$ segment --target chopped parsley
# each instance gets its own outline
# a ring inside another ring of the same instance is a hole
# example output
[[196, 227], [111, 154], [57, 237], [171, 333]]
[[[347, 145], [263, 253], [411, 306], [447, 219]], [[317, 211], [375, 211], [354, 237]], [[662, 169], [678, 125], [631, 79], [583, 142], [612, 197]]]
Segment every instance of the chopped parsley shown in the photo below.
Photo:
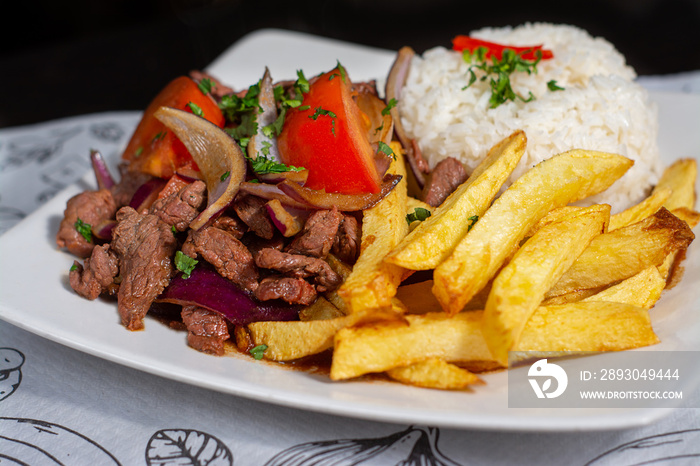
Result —
[[561, 87], [558, 85], [556, 80], [551, 80], [547, 82], [547, 86], [550, 91], [555, 91], [566, 90], [562, 87]]
[[320, 106], [315, 108], [315, 112], [311, 115], [309, 115], [310, 120], [311, 119], [316, 120], [321, 116], [328, 116], [332, 118], [336, 118], [336, 114], [333, 112], [329, 110], [324, 109]]
[[230, 171], [227, 171], [221, 175], [220, 180], [221, 181], [223, 182], [224, 181], [230, 176]]
[[390, 114], [391, 109], [395, 107], [397, 103], [396, 99], [395, 98], [391, 98], [387, 104], [387, 105], [381, 112], [382, 115], [385, 116]]
[[256, 346], [249, 351], [249, 352], [253, 358], [257, 360], [261, 360], [263, 358], [264, 352], [268, 349], [267, 345], [262, 344], [257, 346]]
[[137, 148], [134, 154], [134, 157], [137, 158], [142, 154], [143, 150], [144, 150], [142, 146], [141, 146]]
[[190, 102], [186, 105], [189, 107], [193, 114], [197, 116], [202, 117], [204, 116], [203, 111], [199, 106], [192, 102]]
[[340, 73], [342, 79], [345, 84], [347, 81], [347, 73], [343, 65], [337, 59], [337, 67]]
[[212, 80], [208, 78], [204, 78], [198, 83], [198, 87], [201, 92], [206, 95], [206, 94], [210, 94], [213, 88], [214, 88], [214, 84]]
[[471, 221], [468, 227], [468, 231], [470, 231], [477, 221], [478, 221], [479, 217], [478, 215], [474, 215], [470, 217], [469, 216], [467, 220]]
[[151, 142], [151, 144], [153, 144], [157, 142], [159, 140], [164, 138], [167, 133], [167, 131], [160, 131], [154, 136]]
[[189, 279], [190, 275], [194, 269], [198, 261], [188, 256], [181, 251], [177, 251], [175, 255], [175, 266], [178, 270], [182, 272], [183, 279]]
[[431, 211], [427, 209], [420, 207], [416, 207], [413, 212], [406, 215], [406, 220], [409, 225], [415, 221], [423, 221], [427, 219], [427, 218], [431, 216]]
[[271, 159], [262, 154], [258, 154], [256, 158], [245, 157], [250, 161], [251, 167], [256, 174], [280, 173], [292, 171], [299, 171], [304, 170], [304, 168], [284, 164]]
[[69, 271], [71, 272], [74, 271], [79, 270], [79, 266], [75, 263], [70, 267]]
[[307, 79], [304, 75], [302, 70], [297, 70], [297, 76], [298, 78], [294, 85], [295, 88], [302, 94], [309, 93], [310, 85]]
[[74, 225], [76, 231], [88, 242], [92, 242], [92, 228], [90, 224], [84, 222], [78, 217]]
[[[535, 99], [531, 91], [526, 98], [514, 91], [511, 85], [510, 77], [513, 72], [524, 72], [528, 74], [537, 74], [537, 65], [542, 58], [542, 52], [539, 48], [534, 51], [536, 59], [532, 60], [523, 58], [523, 55], [533, 53], [530, 49], [515, 53], [514, 49], [505, 48], [500, 59], [494, 57], [486, 58], [488, 49], [482, 46], [472, 51], [465, 49], [462, 54], [465, 62], [472, 64], [468, 69], [469, 77], [469, 83], [462, 89], [467, 89], [478, 80], [483, 81], [489, 80], [490, 89], [492, 93], [489, 102], [492, 109], [508, 101], [520, 100], [526, 103]], [[484, 74], [478, 79], [475, 70], [480, 70]]]
[[378, 141], [378, 153], [380, 152], [396, 160], [396, 155], [390, 146], [382, 141]]

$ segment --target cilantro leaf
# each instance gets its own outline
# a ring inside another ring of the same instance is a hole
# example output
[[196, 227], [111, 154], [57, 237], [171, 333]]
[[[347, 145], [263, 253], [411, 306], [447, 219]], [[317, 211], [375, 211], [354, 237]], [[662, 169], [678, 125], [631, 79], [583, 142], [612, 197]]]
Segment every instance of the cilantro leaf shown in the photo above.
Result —
[[378, 153], [380, 152], [385, 154], [386, 155], [391, 157], [395, 160], [397, 160], [396, 155], [390, 146], [382, 141], [378, 141]]
[[76, 231], [88, 242], [92, 242], [92, 234], [91, 225], [82, 221], [79, 217], [74, 224]]
[[479, 217], [478, 215], [474, 215], [470, 217], [469, 216], [467, 220], [471, 221], [468, 227], [468, 231], [470, 231], [477, 221], [478, 221]]
[[[249, 161], [253, 170], [256, 174], [281, 173], [291, 171], [300, 171], [305, 169], [303, 168], [284, 164], [268, 158], [265, 153], [259, 153], [256, 158], [251, 158], [247, 156], [246, 157]], [[265, 146], [263, 152], [267, 147], [269, 155], [269, 146]]]
[[413, 212], [406, 215], [406, 220], [409, 225], [415, 221], [423, 221], [427, 219], [427, 218], [431, 216], [431, 211], [427, 209], [420, 207], [416, 207]]
[[561, 87], [558, 85], [556, 80], [551, 80], [547, 82], [547, 86], [550, 91], [557, 91], [566, 90], [562, 87]]
[[204, 78], [198, 83], [198, 87], [201, 92], [206, 95], [206, 94], [210, 94], [213, 88], [214, 88], [214, 84], [212, 80], [208, 78]]
[[189, 102], [187, 105], [195, 116], [203, 117], [204, 116], [203, 111], [199, 106], [192, 102]]
[[391, 98], [387, 104], [387, 105], [381, 112], [382, 115], [385, 116], [390, 114], [391, 109], [395, 107], [397, 103], [396, 99], [395, 98]]
[[176, 269], [182, 272], [183, 276], [183, 279], [189, 279], [190, 275], [194, 269], [198, 261], [188, 256], [181, 251], [177, 251], [175, 255], [174, 262]]
[[256, 346], [249, 351], [249, 352], [253, 357], [253, 358], [257, 360], [261, 360], [263, 358], [264, 352], [268, 349], [267, 345], [262, 344], [257, 346]]

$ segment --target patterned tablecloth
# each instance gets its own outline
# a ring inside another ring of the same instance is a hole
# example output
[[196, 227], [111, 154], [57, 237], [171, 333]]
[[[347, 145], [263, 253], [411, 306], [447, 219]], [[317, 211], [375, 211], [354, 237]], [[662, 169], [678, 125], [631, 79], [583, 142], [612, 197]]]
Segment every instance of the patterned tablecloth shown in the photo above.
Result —
[[[700, 393], [693, 394], [681, 407], [652, 425], [621, 431], [538, 433], [473, 431], [373, 422], [302, 411], [245, 399], [179, 383], [108, 362], [55, 343], [0, 321], [0, 464], [236, 465], [333, 464], [391, 465], [572, 464], [659, 464], [700, 464], [700, 408]], [[24, 127], [0, 130], [0, 232], [5, 232], [68, 184], [76, 182], [89, 168], [88, 149], [98, 146], [103, 154], [114, 157], [138, 121], [139, 113], [125, 112], [91, 115]], [[645, 87], [700, 93], [700, 72], [679, 76], [642, 78]]]

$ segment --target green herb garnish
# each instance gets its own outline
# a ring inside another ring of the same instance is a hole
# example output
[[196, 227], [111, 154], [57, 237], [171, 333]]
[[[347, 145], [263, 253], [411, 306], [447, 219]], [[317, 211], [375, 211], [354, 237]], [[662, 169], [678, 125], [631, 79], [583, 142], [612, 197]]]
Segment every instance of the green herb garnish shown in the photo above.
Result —
[[76, 231], [88, 242], [92, 242], [92, 234], [91, 225], [82, 221], [79, 217], [74, 224]]
[[182, 272], [182, 279], [189, 279], [190, 275], [194, 269], [198, 261], [188, 256], [181, 251], [177, 251], [174, 260], [176, 269]]
[[391, 109], [395, 107], [397, 103], [396, 99], [395, 98], [391, 98], [387, 104], [387, 105], [381, 112], [382, 115], [385, 116], [390, 114]]
[[474, 215], [470, 217], [469, 216], [467, 220], [471, 221], [468, 227], [468, 231], [470, 231], [477, 221], [478, 221], [479, 217], [478, 215]]
[[245, 157], [250, 161], [251, 167], [256, 174], [280, 173], [292, 171], [300, 171], [305, 169], [302, 167], [297, 167], [277, 162], [269, 158], [262, 154], [258, 154], [256, 158]]
[[562, 87], [561, 87], [558, 85], [556, 80], [551, 80], [547, 82], [547, 86], [550, 91], [557, 91], [566, 90]]
[[392, 157], [395, 161], [396, 159], [396, 155], [390, 146], [382, 141], [378, 141], [378, 153], [380, 152], [385, 154], [386, 155]]
[[347, 81], [347, 73], [343, 65], [337, 59], [337, 67], [341, 75], [341, 77], [344, 83], [348, 82]]
[[423, 221], [427, 219], [427, 218], [431, 216], [431, 211], [427, 209], [420, 207], [416, 207], [413, 212], [406, 215], [406, 220], [409, 225], [415, 221]]
[[297, 70], [297, 76], [298, 78], [294, 85], [294, 86], [300, 93], [304, 94], [309, 92], [309, 90], [310, 86], [308, 81], [305, 77], [302, 70]]
[[328, 116], [332, 118], [336, 118], [336, 114], [333, 112], [329, 110], [324, 109], [320, 106], [315, 108], [315, 112], [311, 115], [309, 115], [310, 120], [311, 119], [316, 120], [321, 116]]
[[264, 352], [268, 349], [267, 345], [262, 344], [257, 346], [256, 346], [249, 351], [253, 358], [257, 360], [261, 360], [263, 357]]
[[210, 94], [213, 88], [214, 88], [214, 84], [212, 80], [208, 78], [204, 78], [198, 83], [198, 87], [201, 92], [206, 95], [206, 94]]
[[79, 269], [79, 267], [75, 262], [70, 268], [69, 270], [70, 272], [75, 271]]
[[187, 105], [195, 116], [203, 117], [204, 116], [203, 111], [200, 107], [192, 102], [189, 102]]
[[230, 171], [227, 171], [221, 175], [220, 180], [221, 181], [223, 182], [224, 181], [230, 176]]

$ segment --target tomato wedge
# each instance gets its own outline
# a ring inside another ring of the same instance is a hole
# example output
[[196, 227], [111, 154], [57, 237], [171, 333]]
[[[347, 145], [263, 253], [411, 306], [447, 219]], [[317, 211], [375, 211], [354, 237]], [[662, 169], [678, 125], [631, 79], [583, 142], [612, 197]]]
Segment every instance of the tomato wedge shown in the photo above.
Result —
[[310, 84], [308, 93], [304, 94], [302, 105], [287, 112], [282, 130], [278, 138], [278, 147], [281, 159], [285, 164], [306, 168], [309, 172], [305, 187], [328, 192], [345, 194], [378, 193], [381, 189], [381, 179], [377, 171], [374, 160], [374, 152], [368, 138], [369, 119], [364, 115], [352, 97], [349, 79], [341, 66], [323, 74]]
[[522, 58], [528, 60], [536, 60], [536, 50], [541, 51], [541, 59], [544, 60], [553, 58], [553, 51], [544, 49], [542, 45], [530, 46], [517, 46], [505, 45], [474, 38], [464, 35], [459, 35], [452, 39], [453, 46], [453, 50], [458, 51], [468, 50], [472, 52], [481, 47], [487, 48], [486, 58], [493, 58], [500, 60], [505, 49], [510, 49], [516, 53], [522, 53]]
[[145, 110], [143, 117], [132, 136], [123, 154], [123, 159], [130, 162], [130, 168], [161, 178], [170, 178], [179, 167], [194, 163], [188, 151], [175, 135], [152, 115], [162, 106], [193, 112], [193, 108], [201, 111], [201, 116], [220, 127], [224, 127], [224, 117], [216, 102], [210, 96], [203, 93], [192, 79], [186, 76], [181, 76], [170, 82], [166, 87], [162, 89]]

